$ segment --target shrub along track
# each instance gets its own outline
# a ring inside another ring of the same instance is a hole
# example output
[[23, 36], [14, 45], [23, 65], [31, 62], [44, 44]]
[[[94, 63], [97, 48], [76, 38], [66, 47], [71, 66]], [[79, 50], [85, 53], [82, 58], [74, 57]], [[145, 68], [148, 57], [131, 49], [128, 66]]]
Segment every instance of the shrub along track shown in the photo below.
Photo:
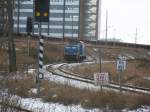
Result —
[[4, 81], [8, 80], [8, 78], [11, 77], [9, 76], [13, 74], [8, 74], [4, 76], [0, 79], [0, 81], [2, 84], [0, 86], [0, 112], [32, 112], [32, 111], [25, 109], [24, 109], [19, 106], [11, 104], [8, 99], [6, 101], [4, 100], [6, 96], [3, 94], [3, 88], [4, 90], [3, 85], [4, 87], [3, 82]]
[[[84, 83], [95, 85], [94, 83], [94, 79], [89, 78], [85, 77], [81, 77], [80, 75], [72, 73], [65, 69], [64, 68], [65, 66], [69, 66], [69, 64], [65, 63], [61, 63], [63, 64], [53, 64], [46, 67], [46, 70], [54, 75], [55, 75], [69, 79], [75, 80], [77, 81], [86, 82]], [[130, 92], [138, 94], [150, 95], [150, 89], [148, 88], [144, 88], [135, 86], [127, 85], [122, 85], [121, 87], [122, 91], [126, 92]], [[120, 90], [120, 86], [119, 84], [110, 82], [110, 84], [108, 85], [103, 86], [103, 88], [112, 89], [110, 90], [118, 91]]]
[[0, 111], [3, 112], [32, 112], [32, 111], [25, 109], [20, 108], [22, 107], [12, 106], [14, 105], [5, 104], [0, 102]]

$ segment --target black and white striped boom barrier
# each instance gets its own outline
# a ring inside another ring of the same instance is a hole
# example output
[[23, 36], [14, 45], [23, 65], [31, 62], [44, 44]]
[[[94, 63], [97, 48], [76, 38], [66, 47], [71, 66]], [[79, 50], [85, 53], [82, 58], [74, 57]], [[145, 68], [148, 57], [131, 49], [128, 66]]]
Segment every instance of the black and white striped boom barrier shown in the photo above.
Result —
[[38, 68], [38, 74], [37, 79], [40, 80], [38, 79], [43, 79], [44, 77], [43, 72], [42, 74], [43, 62], [43, 56], [44, 44], [44, 40], [42, 35], [39, 42], [39, 48], [38, 61], [38, 65], [39, 63]]

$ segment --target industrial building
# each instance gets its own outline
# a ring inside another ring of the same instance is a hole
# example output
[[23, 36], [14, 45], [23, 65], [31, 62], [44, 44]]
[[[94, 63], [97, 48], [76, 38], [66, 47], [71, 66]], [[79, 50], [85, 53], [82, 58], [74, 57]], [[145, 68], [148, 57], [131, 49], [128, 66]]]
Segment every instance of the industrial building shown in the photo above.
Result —
[[[49, 17], [49, 21], [48, 23], [44, 22], [42, 22], [42, 26], [41, 31], [43, 36], [44, 35], [48, 37], [65, 38], [76, 38], [92, 40], [90, 39], [96, 39], [98, 34], [98, 20], [100, 23], [100, 15], [99, 17], [101, 6], [101, 1], [99, 0], [50, 0]], [[23, 2], [19, 0], [15, 2], [14, 19], [14, 32], [19, 33], [25, 33], [26, 31], [26, 25], [27, 17], [33, 17], [34, 20], [34, 0], [26, 0]], [[39, 34], [39, 30], [38, 25], [35, 21], [33, 27], [33, 34]]]

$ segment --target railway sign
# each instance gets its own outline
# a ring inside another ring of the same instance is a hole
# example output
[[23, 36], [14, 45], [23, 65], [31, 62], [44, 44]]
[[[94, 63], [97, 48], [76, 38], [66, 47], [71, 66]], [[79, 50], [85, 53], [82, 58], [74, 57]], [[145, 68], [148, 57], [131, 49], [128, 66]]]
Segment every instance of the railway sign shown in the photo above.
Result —
[[126, 58], [122, 56], [119, 56], [117, 59], [117, 70], [122, 71], [126, 69]]
[[105, 73], [95, 73], [94, 75], [94, 79], [95, 85], [102, 85], [100, 86], [104, 85], [108, 85], [109, 83], [109, 76], [107, 72], [103, 72]]
[[38, 79], [43, 79], [44, 78], [44, 74], [40, 72], [38, 74]]

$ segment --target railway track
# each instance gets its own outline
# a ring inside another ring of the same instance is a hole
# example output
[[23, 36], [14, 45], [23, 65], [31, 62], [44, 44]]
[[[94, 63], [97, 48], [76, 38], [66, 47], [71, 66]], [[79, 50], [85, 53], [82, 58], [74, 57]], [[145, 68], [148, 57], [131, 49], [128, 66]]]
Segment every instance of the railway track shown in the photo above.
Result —
[[[71, 73], [63, 68], [65, 67], [63, 66], [67, 66], [69, 65], [65, 63], [63, 64], [55, 64], [47, 66], [46, 69], [48, 71], [54, 75], [55, 75], [69, 79], [82, 82], [93, 85], [94, 86], [100, 88], [97, 86], [95, 86], [94, 81], [94, 79], [89, 78], [85, 77], [81, 77], [81, 76], [77, 74]], [[130, 92], [139, 94], [150, 95], [150, 90], [149, 88], [145, 88], [129, 85], [122, 85], [122, 92]], [[119, 91], [120, 89], [120, 85], [115, 83], [110, 82], [110, 84], [102, 87], [106, 89], [108, 90], [110, 90]]]

